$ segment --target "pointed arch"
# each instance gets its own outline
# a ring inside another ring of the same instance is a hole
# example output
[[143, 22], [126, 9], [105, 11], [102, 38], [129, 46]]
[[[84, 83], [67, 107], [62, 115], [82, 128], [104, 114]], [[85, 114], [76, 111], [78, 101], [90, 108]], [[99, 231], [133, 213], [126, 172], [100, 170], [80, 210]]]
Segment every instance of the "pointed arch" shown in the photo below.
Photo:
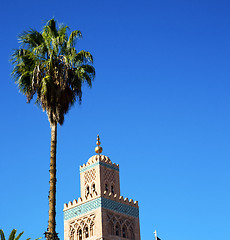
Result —
[[122, 229], [122, 237], [124, 238], [128, 238], [128, 234], [127, 227], [125, 224], [123, 224]]
[[77, 240], [82, 240], [83, 236], [82, 235], [82, 230], [80, 226], [77, 231]]
[[129, 237], [131, 240], [135, 240], [135, 237], [134, 232], [132, 227], [130, 225], [129, 230]]
[[115, 185], [111, 184], [111, 193], [114, 194], [114, 186]]
[[107, 191], [109, 190], [109, 185], [107, 181], [105, 181], [104, 186], [104, 191], [108, 192]]
[[87, 184], [85, 188], [85, 195], [87, 198], [90, 193], [90, 188], [88, 184]]
[[117, 236], [121, 236], [121, 228], [119, 223], [117, 222], [115, 226], [115, 235]]
[[76, 229], [72, 229], [70, 233], [69, 238], [70, 240], [74, 240], [75, 230]]
[[91, 185], [91, 191], [92, 193], [96, 192], [96, 185], [94, 181], [93, 181]]
[[113, 235], [114, 235], [114, 226], [111, 220], [108, 224], [108, 234]]
[[84, 233], [84, 238], [88, 238], [89, 236], [89, 228], [87, 224], [86, 224], [83, 231]]

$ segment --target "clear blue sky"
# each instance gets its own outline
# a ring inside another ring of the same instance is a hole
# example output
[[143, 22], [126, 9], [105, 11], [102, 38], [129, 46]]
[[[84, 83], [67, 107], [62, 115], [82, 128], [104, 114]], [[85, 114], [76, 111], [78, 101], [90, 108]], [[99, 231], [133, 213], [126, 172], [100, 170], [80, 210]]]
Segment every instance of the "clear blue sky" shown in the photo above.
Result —
[[96, 134], [100, 134], [104, 152], [112, 161], [120, 164], [120, 178], [122, 195], [139, 201], [141, 234], [142, 240], [153, 240], [153, 233], [156, 228], [162, 240], [178, 240], [229, 239], [230, 231], [230, 75], [230, 2], [222, 0], [131, 0], [101, 1], [102, 0], [66, 1], [10, 1], [2, 0], [1, 5], [1, 60], [1, 76], [0, 101], [1, 105], [0, 134], [0, 226], [8, 235], [12, 227], [25, 232], [23, 239], [30, 237], [34, 239], [42, 236], [47, 227], [48, 213], [50, 130], [46, 114], [33, 104], [27, 104], [24, 96], [19, 93], [10, 76], [12, 68], [9, 59], [13, 49], [18, 47], [17, 37], [19, 33], [32, 27], [40, 31], [46, 20], [55, 17], [59, 22], [69, 25], [72, 30], [80, 29], [84, 39], [79, 40], [77, 49], [89, 50], [95, 58], [96, 78], [92, 89], [84, 88], [82, 106], [76, 105], [66, 116], [64, 126], [58, 128], [57, 179], [57, 231], [63, 240], [63, 204], [80, 196], [79, 166], [86, 162], [94, 153]]

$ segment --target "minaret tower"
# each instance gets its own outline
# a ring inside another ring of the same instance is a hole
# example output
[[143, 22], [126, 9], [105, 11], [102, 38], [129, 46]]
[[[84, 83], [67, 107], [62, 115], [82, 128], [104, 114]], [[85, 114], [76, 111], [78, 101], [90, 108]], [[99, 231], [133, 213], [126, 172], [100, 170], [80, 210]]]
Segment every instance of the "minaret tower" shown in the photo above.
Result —
[[82, 166], [80, 166], [81, 197], [74, 201], [64, 205], [64, 240], [122, 240], [140, 240], [139, 213], [138, 201], [129, 200], [120, 196], [119, 165], [111, 162], [111, 161], [107, 156], [101, 155], [102, 149], [99, 136], [98, 135], [95, 151], [98, 154], [93, 156]]

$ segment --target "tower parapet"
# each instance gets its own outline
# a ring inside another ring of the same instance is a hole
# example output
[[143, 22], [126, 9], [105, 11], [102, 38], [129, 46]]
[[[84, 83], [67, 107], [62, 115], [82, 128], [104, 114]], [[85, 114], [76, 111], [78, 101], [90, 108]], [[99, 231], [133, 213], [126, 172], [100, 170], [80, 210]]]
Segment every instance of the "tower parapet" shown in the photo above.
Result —
[[86, 164], [84, 164], [81, 166], [80, 167], [80, 172], [83, 172], [97, 165], [98, 164], [100, 164], [116, 170], [119, 171], [119, 164], [113, 163], [112, 162], [109, 157], [108, 157], [104, 155], [95, 155], [91, 157], [90, 157]]
[[[101, 197], [114, 201], [124, 204], [128, 206], [130, 206], [138, 208], [138, 201], [133, 201], [133, 199], [124, 198], [123, 196], [117, 196], [117, 194], [114, 194], [114, 196], [111, 192], [109, 193], [105, 191]], [[92, 200], [95, 199], [95, 196], [94, 197], [91, 193], [88, 198], [89, 199], [84, 199], [80, 197], [79, 196], [78, 200], [74, 199], [73, 201], [69, 201], [69, 203], [65, 203], [64, 206], [64, 210], [62, 211], [65, 211], [75, 207]], [[94, 194], [98, 197], [98, 198], [100, 197], [96, 195], [98, 194]]]

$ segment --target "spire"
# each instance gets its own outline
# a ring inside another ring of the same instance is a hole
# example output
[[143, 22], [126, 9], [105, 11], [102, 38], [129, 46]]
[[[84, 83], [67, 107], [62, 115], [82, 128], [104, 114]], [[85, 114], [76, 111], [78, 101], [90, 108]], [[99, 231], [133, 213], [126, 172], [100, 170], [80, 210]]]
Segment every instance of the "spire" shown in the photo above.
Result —
[[95, 147], [95, 151], [99, 156], [101, 152], [102, 153], [103, 148], [99, 145], [101, 144], [100, 140], [99, 135], [97, 135], [97, 143], [96, 141], [97, 147]]

